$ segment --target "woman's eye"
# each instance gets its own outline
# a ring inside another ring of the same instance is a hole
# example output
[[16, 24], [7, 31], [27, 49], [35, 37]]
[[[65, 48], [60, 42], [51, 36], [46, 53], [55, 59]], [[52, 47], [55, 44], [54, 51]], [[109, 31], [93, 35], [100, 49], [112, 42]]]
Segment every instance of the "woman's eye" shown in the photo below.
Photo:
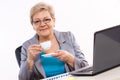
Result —
[[33, 21], [33, 23], [36, 23], [34, 24], [41, 22], [39, 21]]
[[45, 19], [45, 21], [51, 21], [51, 19]]

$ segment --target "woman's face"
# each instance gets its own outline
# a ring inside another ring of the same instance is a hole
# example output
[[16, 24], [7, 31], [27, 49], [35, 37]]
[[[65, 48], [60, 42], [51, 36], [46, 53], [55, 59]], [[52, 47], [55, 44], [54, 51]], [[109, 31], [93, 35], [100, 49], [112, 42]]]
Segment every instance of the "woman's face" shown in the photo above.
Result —
[[51, 17], [50, 13], [48, 11], [44, 10], [43, 11], [35, 13], [35, 15], [33, 17], [33, 22], [32, 22], [34, 30], [35, 30], [40, 37], [46, 37], [50, 35], [52, 35], [50, 34], [54, 31], [53, 30], [55, 23], [55, 19]]

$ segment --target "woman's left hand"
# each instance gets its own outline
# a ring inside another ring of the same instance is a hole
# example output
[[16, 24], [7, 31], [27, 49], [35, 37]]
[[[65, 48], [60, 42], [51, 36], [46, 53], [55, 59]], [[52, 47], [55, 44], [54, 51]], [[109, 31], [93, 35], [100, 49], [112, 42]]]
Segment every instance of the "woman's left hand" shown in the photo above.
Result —
[[51, 55], [61, 60], [62, 61], [66, 62], [67, 63], [71, 66], [74, 67], [74, 56], [70, 53], [64, 50], [58, 50], [55, 52], [56, 53]]

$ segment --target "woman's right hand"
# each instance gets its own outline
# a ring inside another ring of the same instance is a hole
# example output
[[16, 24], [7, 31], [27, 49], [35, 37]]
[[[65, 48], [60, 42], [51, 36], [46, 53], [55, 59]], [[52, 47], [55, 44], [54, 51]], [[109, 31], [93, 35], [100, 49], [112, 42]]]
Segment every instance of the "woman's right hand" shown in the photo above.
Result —
[[28, 48], [28, 56], [27, 60], [29, 65], [29, 69], [32, 69], [34, 64], [34, 58], [35, 58], [37, 54], [39, 54], [42, 50], [41, 46], [37, 44], [32, 44], [34, 45], [30, 45]]

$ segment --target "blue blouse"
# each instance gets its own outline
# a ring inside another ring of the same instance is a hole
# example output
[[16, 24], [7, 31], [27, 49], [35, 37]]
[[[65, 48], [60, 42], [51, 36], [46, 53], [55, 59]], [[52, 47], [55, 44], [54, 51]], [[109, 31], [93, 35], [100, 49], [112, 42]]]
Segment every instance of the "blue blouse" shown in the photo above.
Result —
[[57, 58], [53, 57], [54, 56], [47, 57], [41, 56], [45, 54], [46, 53], [42, 52], [40, 54], [41, 65], [42, 64], [47, 78], [48, 77], [49, 77], [61, 74], [66, 72], [64, 64], [65, 64], [65, 63]]

